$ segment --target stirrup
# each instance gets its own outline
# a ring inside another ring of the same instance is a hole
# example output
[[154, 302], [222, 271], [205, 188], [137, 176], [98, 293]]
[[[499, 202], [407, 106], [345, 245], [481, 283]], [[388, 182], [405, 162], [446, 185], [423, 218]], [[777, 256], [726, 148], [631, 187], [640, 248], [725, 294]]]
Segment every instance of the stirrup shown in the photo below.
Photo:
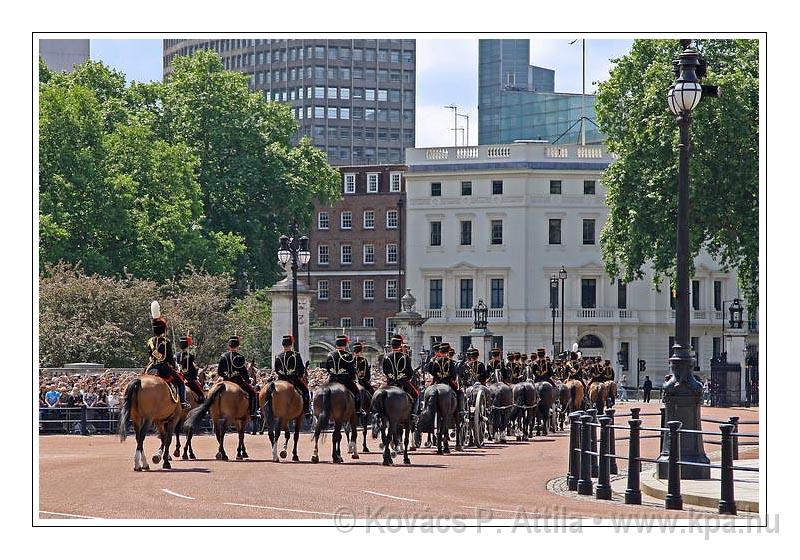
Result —
[[191, 405], [186, 401], [182, 401], [181, 404], [182, 408], [187, 409], [191, 409]]

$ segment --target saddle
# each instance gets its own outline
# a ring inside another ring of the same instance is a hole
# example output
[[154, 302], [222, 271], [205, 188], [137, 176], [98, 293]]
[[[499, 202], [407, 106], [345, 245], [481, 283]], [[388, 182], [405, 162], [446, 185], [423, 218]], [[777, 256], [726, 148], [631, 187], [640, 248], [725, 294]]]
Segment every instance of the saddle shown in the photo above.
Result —
[[173, 382], [175, 376], [162, 377], [158, 374], [156, 370], [150, 370], [145, 374], [153, 375], [161, 379], [165, 382], [170, 393], [171, 398], [174, 403], [178, 403], [179, 399], [177, 389]]

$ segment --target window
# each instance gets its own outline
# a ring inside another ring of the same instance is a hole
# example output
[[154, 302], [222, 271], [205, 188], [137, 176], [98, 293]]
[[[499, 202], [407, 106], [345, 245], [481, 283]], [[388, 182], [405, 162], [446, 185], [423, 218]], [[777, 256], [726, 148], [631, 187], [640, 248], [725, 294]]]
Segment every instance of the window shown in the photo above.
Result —
[[351, 280], [342, 280], [340, 283], [340, 300], [350, 300], [352, 296], [352, 285]]
[[699, 337], [691, 337], [691, 348], [694, 354], [694, 371], [700, 371], [700, 356]]
[[583, 245], [595, 245], [595, 219], [583, 219]]
[[628, 371], [629, 369], [630, 342], [621, 342], [620, 347], [620, 357], [621, 367], [622, 371]]
[[722, 281], [714, 281], [714, 308], [717, 312], [722, 310]]
[[721, 337], [712, 337], [712, 357], [717, 358], [721, 355]]
[[429, 282], [429, 309], [442, 309], [443, 295], [442, 279], [431, 279]]
[[441, 195], [441, 183], [439, 182], [434, 182], [432, 183], [431, 184], [431, 197], [440, 197]]
[[350, 116], [350, 109], [345, 107], [341, 107], [339, 110], [340, 115], [340, 119], [345, 120], [349, 120]]
[[397, 244], [393, 243], [388, 243], [386, 246], [386, 264], [397, 264], [398, 260], [397, 248]]
[[318, 245], [318, 265], [325, 265], [329, 264], [329, 249], [328, 245]]
[[627, 309], [627, 285], [623, 282], [621, 280], [617, 280], [618, 309]]
[[345, 194], [354, 194], [356, 191], [356, 187], [355, 174], [345, 174], [344, 179], [344, 190]]
[[343, 87], [339, 89], [339, 95], [340, 99], [345, 100], [349, 100], [350, 98], [350, 88], [344, 87]]
[[378, 193], [378, 174], [374, 173], [367, 174], [367, 193]]
[[473, 279], [460, 279], [460, 296], [459, 307], [462, 309], [471, 309], [473, 305]]
[[323, 107], [318, 106], [314, 107], [314, 118], [325, 118], [325, 108]]
[[337, 99], [337, 88], [335, 87], [328, 87], [327, 90], [327, 98], [330, 99]]
[[374, 101], [375, 99], [375, 90], [373, 89], [369, 88], [365, 89], [365, 100], [370, 101]]
[[364, 119], [370, 121], [374, 121], [375, 119], [375, 109], [369, 108], [365, 108], [364, 113]]
[[368, 300], [373, 300], [375, 291], [375, 284], [374, 280], [370, 279], [363, 281], [363, 299]]
[[491, 245], [503, 245], [503, 220], [491, 220]]
[[362, 320], [362, 325], [363, 327], [374, 328], [374, 318], [372, 317], [364, 317]]
[[340, 225], [342, 230], [348, 230], [352, 228], [352, 211], [343, 211], [341, 214]]
[[472, 231], [472, 222], [468, 220], [460, 222], [460, 244], [466, 246], [472, 245], [471, 237]]
[[695, 311], [700, 309], [700, 297], [701, 285], [700, 281], [696, 280], [692, 280], [691, 287], [692, 303], [692, 307]]
[[340, 263], [344, 265], [345, 264], [352, 264], [352, 245], [341, 245], [340, 252]]
[[471, 196], [472, 194], [472, 182], [470, 181], [462, 181], [461, 184], [461, 195], [464, 196]]
[[329, 296], [329, 280], [319, 280], [317, 287], [317, 300], [327, 300]]
[[596, 181], [592, 180], [585, 180], [583, 184], [584, 195], [596, 195]]
[[351, 317], [341, 317], [340, 319], [340, 323], [339, 327], [342, 328], [351, 328], [352, 324], [352, 320]]
[[323, 87], [315, 87], [314, 90], [314, 98], [317, 99], [324, 99], [325, 95], [325, 88]]
[[387, 229], [396, 229], [398, 226], [398, 210], [388, 210], [386, 214], [386, 225]]
[[430, 224], [430, 246], [441, 246], [442, 239], [441, 238], [441, 221], [431, 221]]
[[397, 299], [397, 280], [389, 279], [386, 283], [386, 299]]
[[328, 230], [330, 226], [329, 223], [330, 221], [328, 212], [318, 212], [318, 230]]
[[375, 221], [375, 211], [371, 210], [365, 210], [363, 214], [363, 225], [364, 229], [374, 229]]
[[363, 264], [374, 264], [374, 244], [363, 244]]
[[503, 181], [501, 180], [493, 180], [492, 183], [492, 194], [495, 195], [502, 195], [503, 193]]
[[328, 107], [327, 110], [327, 117], [330, 119], [336, 119], [337, 117], [337, 108], [335, 107]]
[[551, 180], [550, 183], [550, 194], [558, 194], [558, 195], [562, 194], [562, 184], [561, 180]]
[[401, 173], [397, 172], [392, 172], [390, 178], [390, 192], [401, 192]]
[[379, 89], [378, 92], [378, 101], [387, 101], [388, 97], [388, 93], [387, 90], [383, 89]]
[[493, 278], [490, 282], [490, 308], [497, 309], [503, 308], [504, 304], [504, 280], [501, 278]]
[[596, 279], [581, 279], [581, 296], [582, 308], [596, 308]]
[[561, 245], [561, 219], [549, 219], [549, 244]]

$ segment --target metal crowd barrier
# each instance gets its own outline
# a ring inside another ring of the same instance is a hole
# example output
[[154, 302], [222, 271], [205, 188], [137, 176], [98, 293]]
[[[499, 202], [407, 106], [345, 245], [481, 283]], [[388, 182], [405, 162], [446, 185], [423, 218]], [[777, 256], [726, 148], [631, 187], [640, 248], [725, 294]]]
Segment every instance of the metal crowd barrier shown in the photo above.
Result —
[[[39, 408], [39, 434], [76, 434], [83, 435], [106, 434], [117, 434], [120, 409], [119, 407], [63, 407]], [[202, 420], [200, 432], [212, 432], [211, 420], [207, 414]], [[128, 432], [132, 434], [132, 429], [129, 425]]]
[[[598, 417], [595, 409], [570, 414], [570, 437], [567, 481], [568, 489], [582, 495], [595, 495], [596, 499], [611, 500], [610, 474], [617, 474], [617, 460], [628, 460], [627, 482], [625, 504], [642, 505], [640, 474], [643, 462], [658, 463], [657, 459], [641, 457], [640, 439], [651, 437], [661, 437], [663, 450], [663, 437], [668, 439], [668, 452], [667, 492], [665, 498], [665, 509], [682, 510], [683, 506], [680, 485], [681, 481], [680, 472], [681, 466], [694, 466], [707, 467], [721, 470], [718, 510], [720, 514], [737, 515], [734, 491], [734, 471], [759, 472], [758, 467], [734, 466], [733, 461], [738, 458], [739, 438], [759, 438], [759, 434], [738, 432], [738, 424], [758, 424], [754, 421], [739, 421], [738, 417], [731, 417], [729, 421], [706, 419], [701, 420], [720, 424], [720, 432], [681, 429], [681, 421], [669, 421], [664, 427], [665, 409], [657, 413], [641, 413], [639, 408], [632, 408], [630, 413], [616, 415], [614, 409], [607, 409], [603, 416]], [[680, 460], [680, 437], [682, 433], [720, 436], [721, 462], [717, 464], [703, 464]], [[641, 416], [657, 416], [661, 416], [661, 427], [643, 427]], [[628, 456], [616, 455], [615, 440], [629, 440]], [[614, 418], [629, 416], [628, 426], [614, 425]], [[630, 435], [623, 437], [614, 437], [614, 429], [627, 429]], [[596, 429], [600, 428], [599, 449]], [[656, 433], [652, 435], [641, 435], [643, 431]], [[758, 445], [757, 440], [743, 445]], [[591, 480], [597, 478], [596, 488]]]

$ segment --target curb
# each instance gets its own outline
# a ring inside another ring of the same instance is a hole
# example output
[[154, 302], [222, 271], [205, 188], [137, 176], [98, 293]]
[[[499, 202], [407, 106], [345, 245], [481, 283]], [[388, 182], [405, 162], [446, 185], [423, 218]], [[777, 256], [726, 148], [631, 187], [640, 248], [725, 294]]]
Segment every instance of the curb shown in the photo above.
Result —
[[[641, 491], [645, 494], [654, 498], [662, 500], [666, 498], [666, 489], [652, 483], [651, 480], [657, 480], [655, 470], [648, 472], [649, 476], [643, 476], [640, 481]], [[681, 492], [681, 495], [684, 503], [708, 508], [717, 509], [720, 501], [716, 498]], [[752, 513], [759, 513], [759, 503], [755, 501], [735, 499], [737, 511]]]

